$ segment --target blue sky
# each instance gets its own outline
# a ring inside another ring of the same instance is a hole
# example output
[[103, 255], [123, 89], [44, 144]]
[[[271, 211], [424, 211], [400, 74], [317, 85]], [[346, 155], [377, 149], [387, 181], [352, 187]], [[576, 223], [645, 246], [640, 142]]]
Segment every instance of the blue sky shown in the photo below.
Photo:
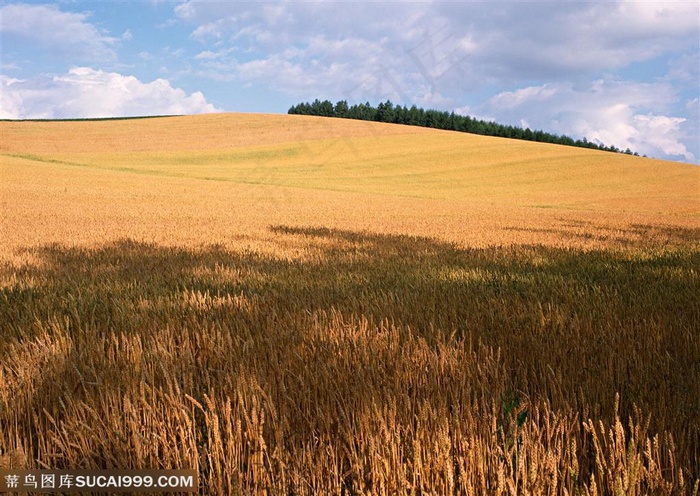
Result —
[[292, 104], [317, 98], [377, 103], [390, 98], [394, 103], [441, 109], [596, 141], [660, 158], [700, 163], [700, 54], [700, 8], [697, 1], [669, 2], [572, 1], [446, 2], [361, 2], [105, 1], [16, 2], [0, 0], [1, 68], [0, 118], [55, 118], [200, 113], [222, 111], [285, 113]]

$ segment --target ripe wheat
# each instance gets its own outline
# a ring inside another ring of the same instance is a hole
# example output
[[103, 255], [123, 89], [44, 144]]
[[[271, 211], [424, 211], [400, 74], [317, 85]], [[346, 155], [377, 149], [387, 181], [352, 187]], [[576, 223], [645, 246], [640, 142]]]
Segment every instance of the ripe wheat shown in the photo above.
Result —
[[[535, 153], [537, 148], [513, 151], [501, 140], [482, 141], [429, 130], [271, 116], [206, 116], [193, 118], [87, 123], [3, 123], [2, 244], [0, 251], [0, 466], [30, 468], [195, 468], [204, 494], [698, 494], [700, 473], [700, 328], [699, 227], [692, 187], [699, 174], [689, 166], [604, 154], [612, 163], [541, 146], [548, 160], [582, 161], [608, 175], [602, 192], [589, 176], [556, 175], [539, 191], [526, 187], [524, 171], [508, 164], [507, 154]], [[463, 178], [450, 192], [437, 183], [417, 190], [413, 177], [400, 178], [400, 164], [417, 157], [411, 171], [430, 176], [430, 160], [420, 150], [442, 152], [445, 164], [473, 161], [460, 172], [435, 166], [436, 177]], [[351, 169], [352, 160], [327, 150], [329, 145], [354, 153], [362, 174]], [[627, 167], [638, 167], [637, 192], [626, 182]], [[546, 159], [538, 173], [535, 154], [528, 165], [536, 176], [552, 170]], [[251, 181], [252, 164], [271, 169]], [[303, 161], [317, 153], [322, 158], [304, 170]], [[92, 138], [89, 146], [75, 137], [76, 129]], [[484, 155], [477, 158], [466, 151], [479, 145]], [[467, 159], [449, 152], [459, 146]]]

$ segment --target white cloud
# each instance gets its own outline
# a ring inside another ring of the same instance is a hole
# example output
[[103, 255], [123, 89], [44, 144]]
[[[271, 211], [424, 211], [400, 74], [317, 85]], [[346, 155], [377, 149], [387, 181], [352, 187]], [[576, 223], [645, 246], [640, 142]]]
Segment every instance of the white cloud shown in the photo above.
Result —
[[200, 60], [214, 60], [221, 57], [221, 54], [218, 54], [214, 52], [208, 50], [206, 51], [201, 52], [195, 56], [195, 59]]
[[0, 97], [0, 118], [18, 118], [21, 106], [22, 106], [22, 97], [15, 89], [21, 86], [24, 81], [17, 79], [8, 77], [4, 75], [0, 74]]
[[[365, 99], [406, 97], [417, 101], [438, 101], [435, 96], [440, 93], [430, 82], [435, 78], [437, 70], [427, 62], [416, 68], [416, 61], [426, 57], [429, 47], [422, 45], [426, 16], [425, 5], [418, 4], [388, 4], [384, 2], [370, 3], [346, 3], [300, 2], [275, 4], [263, 3], [212, 3], [186, 2], [175, 7], [176, 15], [182, 20], [193, 25], [192, 37], [208, 48], [200, 52], [196, 59], [201, 68], [200, 74], [218, 80], [229, 80], [251, 85], [259, 85], [300, 97], [315, 96], [332, 98]], [[458, 48], [460, 52], [472, 49], [467, 37], [459, 40]], [[442, 61], [450, 63], [443, 52], [450, 47], [444, 43], [438, 50]]]
[[[464, 92], [480, 90], [494, 83], [501, 86], [536, 81], [559, 81], [619, 69], [636, 62], [648, 61], [670, 51], [687, 50], [696, 51], [699, 12], [697, 2], [361, 2], [206, 2], [191, 0], [175, 6], [175, 14], [181, 21], [192, 26], [191, 36], [207, 48], [196, 61], [202, 66], [201, 74], [219, 80], [230, 80], [259, 85], [297, 96], [341, 96], [358, 88], [368, 88], [360, 99], [380, 96], [375, 88], [383, 84], [383, 97], [399, 97], [405, 103], [432, 102], [443, 105], [458, 105]], [[212, 54], [235, 49], [235, 57], [217, 57], [217, 65], [210, 64]], [[293, 58], [288, 55], [291, 48], [297, 51]], [[372, 79], [380, 82], [367, 85]]]
[[619, 3], [612, 16], [606, 19], [607, 23], [606, 27], [617, 36], [646, 39], [650, 37], [677, 38], [684, 35], [696, 33], [698, 28], [700, 7], [696, 1], [650, 2], [641, 2], [637, 0], [624, 0]]
[[682, 157], [690, 162], [697, 158], [676, 138], [681, 131], [682, 124], [686, 122], [685, 118], [650, 115], [637, 115], [633, 116], [633, 125], [639, 136], [644, 137], [649, 146], [662, 151], [665, 155], [669, 156]]
[[[96, 61], [113, 60], [117, 57], [113, 47], [119, 40], [101, 32], [88, 22], [88, 14], [63, 12], [56, 5], [37, 5], [21, 4], [10, 4], [0, 7], [0, 31], [4, 37], [9, 36], [15, 36], [21, 39], [23, 43], [37, 44], [44, 49], [54, 53], [68, 54], [81, 60]], [[128, 39], [126, 32], [124, 39]]]
[[76, 118], [207, 113], [219, 111], [212, 104], [208, 103], [201, 91], [188, 95], [181, 89], [172, 87], [167, 79], [159, 79], [146, 83], [142, 82], [135, 77], [83, 67], [73, 67], [65, 74], [48, 78], [44, 77], [27, 80], [14, 79], [3, 76], [0, 80], [2, 91], [0, 118]]
[[526, 103], [547, 101], [553, 97], [557, 92], [556, 88], [545, 84], [541, 86], [533, 86], [520, 89], [510, 92], [503, 92], [490, 99], [490, 103], [493, 107], [504, 110], [516, 108]]
[[696, 46], [700, 12], [697, 2], [578, 2], [563, 2], [438, 3], [437, 7], [453, 32], [470, 34], [475, 43], [468, 62], [486, 79], [502, 82], [521, 80], [554, 80], [579, 75], [623, 68], [637, 62], [649, 61], [663, 54]]
[[664, 83], [640, 83], [605, 80], [598, 80], [587, 85], [575, 86], [569, 83], [550, 84], [523, 88], [513, 91], [500, 93], [478, 108], [479, 112], [495, 115], [498, 121], [517, 123], [525, 119], [531, 127], [568, 135], [577, 138], [585, 137], [592, 141], [615, 146], [623, 150], [627, 148], [651, 156], [695, 161], [699, 158], [688, 148], [693, 146], [688, 120], [683, 117], [665, 115], [677, 98], [672, 87]]

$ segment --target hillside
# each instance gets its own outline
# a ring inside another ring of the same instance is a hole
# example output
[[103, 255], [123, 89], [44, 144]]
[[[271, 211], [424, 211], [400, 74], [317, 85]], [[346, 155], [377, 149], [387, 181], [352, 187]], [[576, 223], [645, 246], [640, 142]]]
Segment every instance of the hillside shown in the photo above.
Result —
[[[44, 226], [49, 239], [74, 242], [94, 236], [88, 228], [94, 224], [97, 235], [108, 238], [131, 235], [161, 241], [183, 228], [166, 227], [174, 218], [192, 218], [192, 230], [181, 234], [189, 240], [225, 242], [240, 226], [262, 228], [275, 223], [314, 225], [433, 236], [466, 244], [590, 242], [582, 230], [594, 228], [597, 237], [614, 238], [614, 232], [641, 226], [699, 227], [700, 221], [700, 167], [584, 149], [380, 123], [287, 115], [218, 114], [138, 120], [67, 122], [0, 122], [2, 167], [2, 196], [7, 246], [18, 246], [37, 237], [36, 223]], [[106, 221], [101, 217], [107, 210], [115, 214]]]
[[69, 122], [0, 122], [0, 469], [191, 469], [199, 476], [199, 494], [582, 494], [698, 494], [700, 483], [700, 300], [699, 167], [598, 151], [395, 125], [304, 116], [222, 114], [130, 120]]

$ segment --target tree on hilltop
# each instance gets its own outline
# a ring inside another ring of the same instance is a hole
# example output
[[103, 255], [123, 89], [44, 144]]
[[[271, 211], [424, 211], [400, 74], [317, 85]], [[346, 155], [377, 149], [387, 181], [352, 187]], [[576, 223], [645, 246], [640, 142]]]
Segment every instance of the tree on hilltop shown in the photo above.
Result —
[[346, 100], [341, 100], [336, 103], [334, 110], [334, 116], [337, 117], [344, 118], [348, 115], [349, 108], [348, 104]]
[[312, 103], [303, 103], [290, 107], [288, 114], [314, 115], [403, 124], [484, 135], [580, 147], [634, 155], [639, 155], [628, 148], [623, 151], [614, 146], [607, 146], [602, 143], [589, 141], [585, 138], [576, 140], [568, 136], [509, 125], [505, 125], [490, 121], [480, 120], [450, 112], [431, 109], [425, 110], [414, 105], [410, 107], [395, 105], [389, 100], [382, 102], [375, 108], [368, 102], [349, 106], [346, 100], [339, 101], [334, 105], [328, 100], [315, 99]]

